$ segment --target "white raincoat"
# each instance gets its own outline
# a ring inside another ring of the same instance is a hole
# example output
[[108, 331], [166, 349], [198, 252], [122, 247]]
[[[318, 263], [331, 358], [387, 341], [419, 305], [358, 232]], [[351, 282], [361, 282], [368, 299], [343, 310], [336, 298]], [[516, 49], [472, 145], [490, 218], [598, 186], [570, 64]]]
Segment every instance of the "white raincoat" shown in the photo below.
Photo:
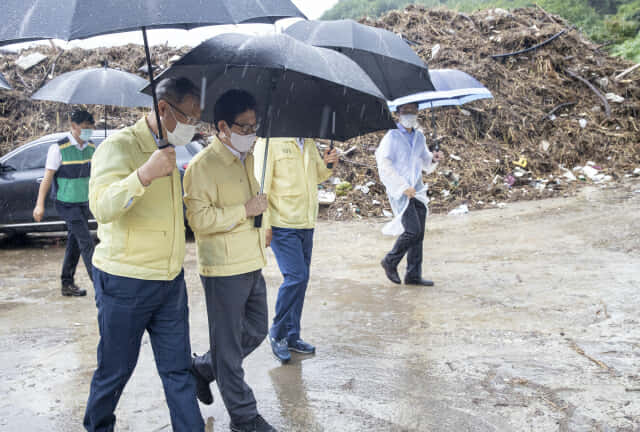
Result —
[[416, 191], [416, 199], [420, 200], [428, 208], [427, 186], [422, 182], [422, 172], [430, 173], [434, 171], [438, 163], [433, 163], [433, 155], [427, 148], [424, 134], [416, 129], [411, 140], [402, 126], [398, 124], [398, 129], [390, 130], [384, 137], [375, 153], [380, 178], [386, 189], [394, 215], [394, 219], [383, 227], [382, 232], [386, 235], [399, 235], [403, 233], [402, 216], [408, 207], [409, 199], [404, 193], [409, 187], [414, 187]]

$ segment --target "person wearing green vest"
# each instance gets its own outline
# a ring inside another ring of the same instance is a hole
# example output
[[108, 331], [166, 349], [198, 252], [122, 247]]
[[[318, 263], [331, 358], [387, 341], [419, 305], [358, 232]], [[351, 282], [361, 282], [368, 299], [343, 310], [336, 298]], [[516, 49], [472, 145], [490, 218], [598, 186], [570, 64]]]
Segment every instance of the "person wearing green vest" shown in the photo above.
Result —
[[34, 221], [40, 222], [44, 215], [44, 206], [47, 195], [53, 183], [56, 210], [61, 219], [65, 221], [68, 232], [67, 244], [61, 273], [61, 292], [63, 296], [86, 296], [86, 290], [80, 288], [75, 284], [74, 275], [81, 255], [90, 278], [92, 280], [92, 260], [94, 245], [88, 226], [88, 220], [90, 216], [88, 192], [91, 161], [96, 146], [90, 141], [95, 126], [94, 117], [86, 110], [76, 110], [71, 115], [71, 132], [49, 148], [45, 166], [45, 174], [39, 189], [38, 199], [33, 214]]

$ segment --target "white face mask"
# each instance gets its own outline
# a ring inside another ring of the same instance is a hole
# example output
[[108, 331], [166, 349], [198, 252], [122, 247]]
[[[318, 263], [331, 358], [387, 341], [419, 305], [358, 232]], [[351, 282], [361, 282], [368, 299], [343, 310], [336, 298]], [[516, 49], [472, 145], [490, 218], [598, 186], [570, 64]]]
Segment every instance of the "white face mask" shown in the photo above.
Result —
[[93, 129], [81, 129], [80, 138], [83, 142], [86, 142], [90, 140], [93, 134]]
[[173, 132], [167, 131], [167, 139], [169, 143], [175, 146], [185, 146], [190, 142], [197, 131], [197, 126], [183, 123], [179, 122], [176, 118], [172, 108], [172, 114], [176, 122], [176, 126]]
[[418, 126], [417, 121], [417, 114], [402, 114], [398, 117], [400, 117], [400, 124], [404, 127], [408, 129], [413, 129], [417, 127]]
[[167, 138], [170, 144], [177, 146], [184, 146], [188, 144], [196, 133], [196, 126], [188, 125], [180, 122], [176, 122], [176, 126], [173, 132], [167, 131]]
[[230, 138], [231, 144], [238, 152], [242, 153], [246, 153], [250, 151], [256, 140], [256, 134], [242, 135], [237, 134], [233, 131]]

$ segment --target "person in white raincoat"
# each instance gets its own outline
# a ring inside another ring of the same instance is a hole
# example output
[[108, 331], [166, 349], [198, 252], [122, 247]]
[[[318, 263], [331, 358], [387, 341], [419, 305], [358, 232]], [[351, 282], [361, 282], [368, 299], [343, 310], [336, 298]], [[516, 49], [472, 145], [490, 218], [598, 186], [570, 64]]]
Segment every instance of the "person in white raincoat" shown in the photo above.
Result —
[[433, 171], [442, 157], [441, 152], [437, 151], [432, 154], [427, 147], [425, 135], [417, 128], [418, 104], [408, 104], [398, 107], [400, 122], [397, 129], [388, 131], [376, 151], [376, 160], [380, 178], [386, 188], [394, 215], [394, 219], [383, 227], [382, 232], [387, 235], [400, 235], [393, 248], [381, 262], [387, 276], [393, 283], [402, 283], [396, 267], [407, 254], [407, 270], [404, 280], [405, 284], [433, 286], [433, 282], [422, 278], [423, 243], [428, 202], [427, 193], [427, 186], [423, 183], [422, 176], [423, 171], [429, 173]]

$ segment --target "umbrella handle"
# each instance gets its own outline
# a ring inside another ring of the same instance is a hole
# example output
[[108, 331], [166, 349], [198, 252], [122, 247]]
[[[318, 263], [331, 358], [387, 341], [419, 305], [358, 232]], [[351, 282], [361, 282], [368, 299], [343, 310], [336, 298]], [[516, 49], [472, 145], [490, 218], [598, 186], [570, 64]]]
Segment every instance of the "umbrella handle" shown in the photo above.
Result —
[[436, 130], [436, 126], [435, 111], [433, 106], [433, 102], [431, 102], [431, 117], [432, 137], [432, 141], [434, 144], [433, 151], [440, 151], [440, 146], [438, 140], [437, 142]]
[[[265, 146], [265, 153], [263, 167], [261, 183], [260, 194], [263, 194], [264, 190], [264, 186], [266, 173], [266, 169], [268, 157], [269, 143], [270, 138], [271, 137], [267, 136]], [[262, 225], [262, 214], [261, 214], [254, 217], [254, 227], [259, 229]], [[268, 135], [270, 135], [270, 130], [269, 131]]]
[[[334, 149], [334, 143], [332, 138], [329, 148], [330, 152]], [[327, 164], [327, 168], [329, 169], [333, 169], [334, 165], [335, 164], [331, 162]]]
[[[336, 112], [334, 111], [333, 110], [332, 121], [332, 137], [329, 150], [330, 151], [334, 149], [334, 141], [333, 137], [335, 136], [335, 134]], [[328, 163], [327, 166], [328, 169], [333, 169], [334, 165], [333, 163]]]

